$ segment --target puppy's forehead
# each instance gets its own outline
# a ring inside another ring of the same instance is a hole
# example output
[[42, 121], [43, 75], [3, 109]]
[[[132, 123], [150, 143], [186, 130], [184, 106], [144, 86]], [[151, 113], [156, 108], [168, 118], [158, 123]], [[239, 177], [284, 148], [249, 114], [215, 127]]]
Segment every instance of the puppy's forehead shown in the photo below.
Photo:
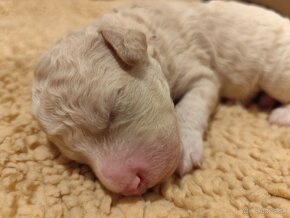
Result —
[[99, 53], [102, 49], [102, 38], [98, 32], [96, 28], [89, 28], [79, 31], [73, 32], [69, 34], [60, 41], [58, 46], [57, 49], [61, 49], [68, 52], [73, 52], [68, 54], [77, 56], [78, 54], [80, 57], [84, 56], [89, 55], [89, 52], [97, 52]]
[[72, 33], [71, 33], [58, 42], [47, 52], [43, 55], [37, 68], [36, 73], [36, 77], [39, 74], [46, 74], [45, 78], [48, 73], [51, 79], [54, 76], [71, 76], [72, 73], [75, 76], [82, 75], [87, 78], [95, 78], [99, 76], [103, 77], [104, 76], [103, 72], [109, 72], [112, 64], [112, 59], [109, 52], [100, 36], [95, 28], [89, 28], [84, 30]]

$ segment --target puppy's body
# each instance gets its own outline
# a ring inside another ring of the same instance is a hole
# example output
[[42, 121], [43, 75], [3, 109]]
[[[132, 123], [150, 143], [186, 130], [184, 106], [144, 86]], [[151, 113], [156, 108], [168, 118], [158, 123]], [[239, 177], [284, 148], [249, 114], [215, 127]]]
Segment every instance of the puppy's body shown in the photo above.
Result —
[[[177, 166], [179, 147], [177, 141], [181, 138], [182, 154], [177, 171], [182, 175], [202, 162], [202, 138], [210, 116], [220, 96], [241, 100], [246, 100], [261, 90], [285, 104], [290, 102], [290, 21], [270, 11], [256, 7], [233, 3], [215, 1], [206, 4], [173, 2], [153, 5], [141, 3], [117, 9], [107, 14], [95, 23], [80, 31], [69, 35], [45, 55], [36, 72], [36, 79], [34, 85], [34, 113], [48, 134], [64, 153], [74, 159], [81, 160], [91, 165], [102, 182], [111, 190], [125, 194], [139, 194], [171, 174]], [[270, 119], [279, 123], [287, 116], [290, 124], [289, 110], [286, 106], [272, 112]], [[109, 119], [112, 108], [116, 103], [121, 106], [117, 110], [118, 119], [113, 121]], [[104, 124], [104, 128], [97, 128], [94, 132], [94, 123]], [[68, 88], [73, 80], [80, 89]], [[50, 127], [56, 123], [61, 126], [53, 132]], [[178, 102], [174, 110], [170, 97]], [[121, 177], [125, 178], [122, 185], [115, 182]], [[122, 98], [117, 96], [117, 88], [121, 90]], [[79, 102], [72, 107], [69, 103], [73, 100]], [[99, 166], [109, 166], [109, 172]], [[57, 93], [54, 87], [58, 87], [61, 92]], [[94, 111], [98, 112], [98, 116], [94, 116]], [[51, 108], [56, 104], [55, 110]], [[98, 81], [94, 86], [93, 81]]]
[[195, 64], [204, 66], [213, 70], [213, 74], [218, 78], [221, 84], [221, 95], [225, 97], [244, 100], [255, 94], [258, 90], [265, 89], [263, 82], [271, 79], [282, 72], [289, 72], [289, 63], [288, 59], [290, 51], [290, 29], [289, 20], [273, 12], [254, 6], [250, 6], [233, 2], [214, 1], [206, 4], [178, 3], [174, 2], [154, 5], [136, 4], [130, 8], [116, 10], [104, 17], [101, 23], [105, 26], [116, 25], [140, 30], [146, 34], [150, 54], [158, 59], [171, 89], [171, 94], [173, 98], [181, 97], [190, 88], [189, 81], [198, 76], [198, 70], [192, 68]]
[[[176, 108], [179, 120], [184, 119], [180, 124], [180, 129], [184, 125], [183, 133], [187, 132], [192, 141], [183, 143], [196, 146], [188, 160], [179, 170], [184, 173], [191, 169], [190, 158], [194, 165], [199, 165], [202, 151], [201, 141], [199, 137], [206, 127], [208, 116], [213, 109], [219, 96], [242, 101], [247, 100], [262, 90], [277, 100], [287, 104], [290, 100], [290, 41], [290, 21], [271, 11], [256, 7], [232, 2], [214, 1], [206, 4], [173, 2], [164, 4], [137, 4], [129, 8], [117, 10], [103, 18], [101, 25], [108, 26], [117, 25], [140, 30], [145, 33], [147, 37], [149, 54], [159, 61], [170, 88], [171, 96], [174, 101], [181, 99], [192, 91], [193, 98], [179, 103]], [[187, 124], [188, 117], [192, 117], [191, 124]], [[194, 86], [201, 86], [201, 88], [194, 88]], [[276, 116], [272, 119], [275, 123]], [[196, 128], [198, 133], [194, 134]], [[188, 138], [183, 135], [183, 139]]]

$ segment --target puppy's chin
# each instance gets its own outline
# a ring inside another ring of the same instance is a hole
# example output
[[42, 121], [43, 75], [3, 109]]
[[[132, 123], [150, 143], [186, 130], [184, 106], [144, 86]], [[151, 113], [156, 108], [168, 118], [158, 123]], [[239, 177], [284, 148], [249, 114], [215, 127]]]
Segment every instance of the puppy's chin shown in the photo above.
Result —
[[154, 145], [142, 145], [134, 148], [134, 150], [127, 150], [105, 153], [97, 163], [91, 163], [91, 166], [98, 177], [104, 185], [107, 188], [111, 191], [125, 195], [139, 195], [144, 193], [148, 189], [163, 181], [173, 174], [180, 160], [180, 146], [174, 138], [172, 141], [168, 141], [166, 145], [156, 141]]

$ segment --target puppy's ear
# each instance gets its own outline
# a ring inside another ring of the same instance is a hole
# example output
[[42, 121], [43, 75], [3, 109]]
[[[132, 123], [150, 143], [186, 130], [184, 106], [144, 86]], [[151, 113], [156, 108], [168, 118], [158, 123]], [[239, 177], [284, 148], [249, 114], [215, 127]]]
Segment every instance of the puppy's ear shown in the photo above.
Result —
[[148, 57], [147, 54], [147, 43], [145, 34], [139, 31], [135, 30], [116, 28], [113, 29], [109, 28], [111, 29], [104, 29], [100, 31], [102, 35], [105, 40], [114, 50], [120, 59], [126, 64], [132, 67], [146, 62]]

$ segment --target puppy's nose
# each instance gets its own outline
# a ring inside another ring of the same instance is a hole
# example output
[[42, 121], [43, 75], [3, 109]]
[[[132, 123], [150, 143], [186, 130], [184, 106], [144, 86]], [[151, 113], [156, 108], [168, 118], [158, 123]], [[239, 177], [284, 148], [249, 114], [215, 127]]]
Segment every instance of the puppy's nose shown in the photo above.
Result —
[[126, 196], [131, 195], [139, 195], [144, 193], [149, 188], [148, 179], [150, 179], [147, 172], [149, 167], [145, 167], [143, 162], [139, 162], [133, 161], [125, 162], [122, 160], [116, 160], [118, 159], [112, 160], [104, 163], [103, 167], [101, 169], [101, 179], [103, 180], [103, 184], [110, 190], [115, 192], [120, 193]]
[[100, 160], [98, 160], [97, 164], [93, 162], [91, 165], [96, 174], [106, 188], [113, 192], [125, 195], [139, 195], [145, 193], [147, 189], [152, 187], [161, 182], [174, 172], [178, 163], [180, 154], [179, 145], [176, 144], [168, 145], [166, 153], [162, 153], [163, 151], [158, 144], [151, 147], [142, 147], [132, 151], [128, 150], [120, 151], [113, 153], [104, 154]]

